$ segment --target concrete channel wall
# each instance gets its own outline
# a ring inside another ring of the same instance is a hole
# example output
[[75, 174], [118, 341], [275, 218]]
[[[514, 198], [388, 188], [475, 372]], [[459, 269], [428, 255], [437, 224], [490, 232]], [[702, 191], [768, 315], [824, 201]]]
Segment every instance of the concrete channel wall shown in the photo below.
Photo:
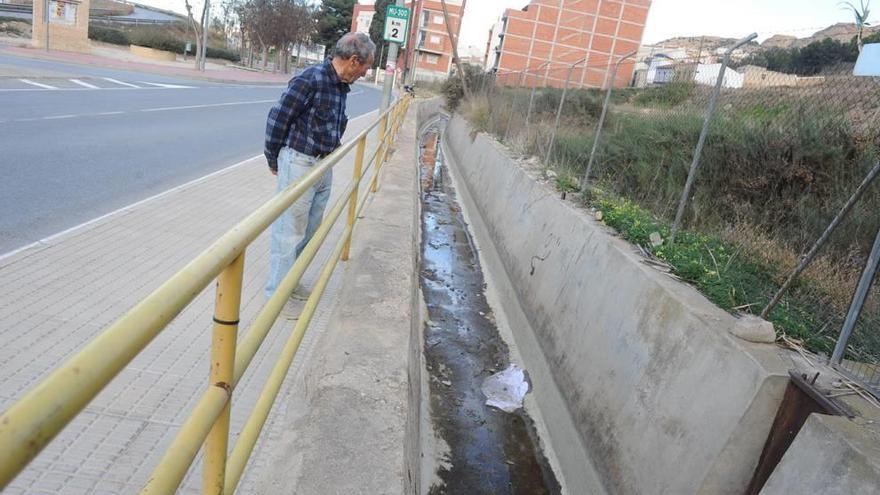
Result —
[[[713, 305], [695, 290], [648, 265], [632, 248], [582, 209], [560, 199], [557, 192], [510, 159], [486, 134], [474, 134], [464, 119], [452, 118], [444, 136], [444, 152], [454, 173], [481, 250], [481, 263], [504, 271], [494, 276], [499, 290], [520, 307], [525, 318], [512, 328], [517, 345], [528, 350], [531, 341], [540, 348], [538, 353], [524, 352], [542, 414], [547, 420], [548, 442], [560, 459], [563, 480], [570, 493], [596, 493], [594, 484], [582, 473], [589, 471], [580, 461], [570, 462], [584, 451], [603, 491], [616, 494], [742, 494], [751, 479], [789, 378], [776, 346], [740, 341], [727, 332], [738, 324], [736, 319]], [[419, 110], [420, 123], [435, 109], [422, 105]]]

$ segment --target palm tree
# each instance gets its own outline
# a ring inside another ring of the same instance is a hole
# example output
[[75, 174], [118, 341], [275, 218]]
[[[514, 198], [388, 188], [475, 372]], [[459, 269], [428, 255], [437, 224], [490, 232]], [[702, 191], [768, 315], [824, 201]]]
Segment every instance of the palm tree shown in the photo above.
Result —
[[860, 0], [860, 8], [855, 5], [851, 2], [841, 2], [840, 4], [844, 10], [851, 11], [855, 17], [857, 29], [857, 44], [859, 52], [861, 52], [863, 45], [863, 34], [865, 26], [869, 26], [871, 25], [867, 22], [870, 14], [870, 0]]

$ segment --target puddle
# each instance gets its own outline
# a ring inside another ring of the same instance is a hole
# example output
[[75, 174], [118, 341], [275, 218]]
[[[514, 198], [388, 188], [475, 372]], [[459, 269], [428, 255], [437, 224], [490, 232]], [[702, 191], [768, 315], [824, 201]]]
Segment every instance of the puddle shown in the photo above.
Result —
[[443, 459], [437, 459], [437, 481], [430, 487], [429, 494], [560, 494], [560, 486], [540, 447], [532, 420], [522, 408], [510, 413], [486, 405], [486, 398], [481, 389], [485, 379], [506, 369], [510, 363], [508, 347], [498, 332], [493, 314], [484, 294], [485, 284], [478, 258], [440, 152], [439, 137], [445, 121], [428, 129], [420, 138], [422, 233], [420, 281], [427, 305], [429, 319], [425, 326], [425, 353], [430, 397], [429, 406], [431, 420], [435, 433], [449, 448]]

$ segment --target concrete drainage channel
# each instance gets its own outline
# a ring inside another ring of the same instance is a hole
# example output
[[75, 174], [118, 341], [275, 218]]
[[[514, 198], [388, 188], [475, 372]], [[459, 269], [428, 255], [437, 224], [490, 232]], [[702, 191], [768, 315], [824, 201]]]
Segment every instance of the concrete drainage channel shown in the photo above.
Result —
[[[511, 412], [487, 405], [487, 397], [500, 400], [516, 387], [516, 382], [501, 382], [498, 377], [523, 376], [511, 362], [510, 349], [496, 327], [494, 313], [485, 296], [486, 286], [477, 253], [443, 161], [439, 143], [445, 120], [440, 118], [423, 129], [419, 139], [421, 188], [421, 250], [420, 283], [427, 309], [423, 338], [425, 367], [422, 437], [434, 436], [422, 443], [421, 493], [556, 494], [562, 491], [541, 445], [534, 420], [523, 408], [511, 405], [504, 408]], [[491, 385], [499, 382], [500, 399], [494, 395]]]

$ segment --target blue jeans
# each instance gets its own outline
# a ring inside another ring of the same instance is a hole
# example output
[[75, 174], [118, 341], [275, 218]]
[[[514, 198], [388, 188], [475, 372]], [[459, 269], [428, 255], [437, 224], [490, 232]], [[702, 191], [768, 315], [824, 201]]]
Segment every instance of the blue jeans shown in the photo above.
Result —
[[[330, 193], [332, 181], [332, 169], [330, 169], [305, 193], [272, 224], [271, 229], [269, 274], [265, 290], [266, 298], [271, 297], [321, 223]], [[319, 159], [298, 152], [285, 146], [280, 152], [278, 158], [277, 193], [308, 174]]]

